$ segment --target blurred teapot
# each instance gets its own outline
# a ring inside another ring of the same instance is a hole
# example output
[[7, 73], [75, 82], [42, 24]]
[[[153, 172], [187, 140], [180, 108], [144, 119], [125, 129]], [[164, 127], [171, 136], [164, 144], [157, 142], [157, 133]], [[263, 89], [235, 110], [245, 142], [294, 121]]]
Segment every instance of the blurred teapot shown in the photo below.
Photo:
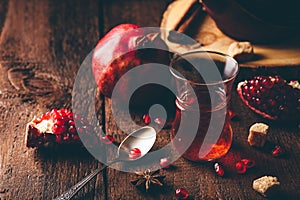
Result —
[[300, 14], [299, 9], [300, 1], [296, 0], [287, 0], [283, 1], [275, 0], [200, 0], [203, 6], [203, 8], [214, 20], [221, 31], [225, 34], [237, 40], [247, 40], [256, 43], [268, 43], [283, 39], [287, 37], [294, 36], [297, 34], [300, 29]]

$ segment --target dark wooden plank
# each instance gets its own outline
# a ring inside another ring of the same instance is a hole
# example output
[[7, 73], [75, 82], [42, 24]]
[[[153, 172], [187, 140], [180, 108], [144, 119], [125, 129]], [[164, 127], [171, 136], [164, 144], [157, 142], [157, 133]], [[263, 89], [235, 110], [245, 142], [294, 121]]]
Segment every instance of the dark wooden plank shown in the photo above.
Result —
[[160, 22], [163, 11], [166, 9], [168, 3], [173, 0], [162, 0], [164, 1], [153, 0], [155, 1], [147, 0], [138, 1], [134, 0], [129, 0], [125, 1], [119, 0], [109, 1], [104, 0], [103, 6], [104, 6], [103, 18], [104, 26], [104, 30], [105, 32], [117, 25], [123, 23], [133, 23], [143, 27], [159, 27]]
[[[58, 195], [80, 180], [94, 169], [100, 165], [91, 155], [82, 148], [77, 148], [38, 149], [26, 149], [24, 142], [25, 124], [32, 119], [34, 115], [39, 115], [49, 109], [65, 107], [71, 109], [72, 90], [77, 71], [85, 57], [93, 48], [99, 37], [98, 18], [99, 14], [98, 1], [93, 0], [67, 1], [52, 1], [42, 0], [18, 1], [12, 0], [7, 2], [3, 1], [0, 7], [1, 14], [0, 23], [1, 27], [0, 44], [0, 68], [1, 72], [0, 79], [1, 83], [0, 90], [0, 128], [0, 155], [0, 199], [50, 199]], [[77, 198], [92, 199], [104, 199], [104, 186], [101, 174], [94, 180], [79, 194]], [[101, 117], [101, 99], [96, 107]]]
[[[106, 32], [116, 25], [123, 23], [132, 23], [137, 24], [142, 27], [159, 27], [160, 22], [162, 14], [167, 5], [170, 1], [169, 0], [161, 1], [152, 1], [148, 0], [140, 1], [128, 0], [130, 1], [123, 1], [117, 0], [115, 1], [105, 1], [104, 8], [104, 32]], [[136, 190], [134, 186], [129, 182], [135, 178], [135, 175], [131, 173], [124, 173], [114, 169], [107, 169], [108, 189], [108, 199], [145, 199], [143, 198], [158, 199], [165, 197], [159, 193], [152, 197], [151, 198], [151, 194], [145, 194]], [[106, 133], [114, 136], [117, 141], [121, 141], [125, 137], [126, 133], [122, 132], [117, 126], [111, 112], [110, 107], [111, 103], [108, 98], [105, 102], [105, 111], [106, 121], [105, 125], [106, 129]], [[126, 123], [131, 119], [125, 118], [122, 124], [126, 126]], [[117, 117], [122, 118], [122, 111], [119, 111]], [[166, 136], [167, 132], [162, 132], [160, 137]], [[140, 115], [136, 117], [142, 117]], [[112, 153], [111, 156], [115, 156]]]

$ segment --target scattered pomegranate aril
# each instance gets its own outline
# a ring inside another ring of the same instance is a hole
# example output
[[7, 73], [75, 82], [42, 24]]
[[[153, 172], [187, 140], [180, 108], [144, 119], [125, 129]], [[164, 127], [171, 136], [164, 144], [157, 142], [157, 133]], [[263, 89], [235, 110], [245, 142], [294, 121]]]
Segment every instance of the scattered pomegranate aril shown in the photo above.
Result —
[[145, 114], [144, 116], [143, 114], [143, 120], [146, 125], [150, 124], [151, 123], [151, 119], [149, 114]]
[[106, 135], [102, 137], [101, 138], [101, 142], [104, 144], [108, 145], [113, 143], [114, 141], [114, 139], [112, 135]]
[[141, 156], [141, 152], [139, 148], [135, 148], [131, 149], [131, 151], [129, 153], [129, 158], [132, 159], [136, 159], [140, 157]]
[[242, 174], [246, 173], [247, 169], [247, 168], [244, 162], [240, 161], [239, 160], [236, 164], [236, 172], [240, 174]]
[[160, 161], [160, 163], [159, 163], [161, 167], [165, 169], [169, 169], [171, 166], [171, 162], [170, 158], [166, 157], [165, 158], [161, 158]]
[[236, 113], [229, 109], [228, 112], [229, 118], [234, 121], [234, 120], [238, 120], [238, 115]]
[[283, 155], [284, 153], [284, 151], [282, 147], [278, 145], [276, 145], [274, 149], [272, 151], [272, 155], [275, 157], [279, 157]]
[[76, 129], [74, 120], [72, 112], [66, 109], [54, 109], [43, 114], [42, 114], [40, 118], [35, 118], [27, 124], [26, 128], [26, 132], [25, 141], [27, 147], [33, 147], [31, 148], [42, 146], [49, 143], [58, 144], [64, 144], [75, 143], [82, 144], [79, 136], [77, 130], [81, 129], [81, 132], [89, 137], [89, 141], [92, 141], [90, 146], [97, 145], [98, 139], [96, 135], [92, 130], [92, 128], [86, 122], [83, 118], [78, 117], [78, 122], [81, 126]]
[[155, 118], [154, 121], [155, 123], [161, 126], [165, 124], [165, 120], [164, 120], [160, 118]]
[[264, 117], [269, 119], [276, 120], [291, 121], [295, 121], [299, 123], [300, 115], [300, 87], [297, 86], [298, 81], [292, 81], [289, 83], [285, 80], [279, 76], [256, 76], [251, 80], [246, 80], [238, 84], [237, 90], [239, 95], [242, 100], [250, 109]]
[[242, 162], [247, 166], [245, 167], [249, 169], [252, 168], [255, 166], [255, 162], [253, 160], [249, 159], [242, 159], [241, 162]]
[[175, 195], [178, 199], [186, 200], [184, 199], [187, 199], [189, 196], [188, 191], [183, 188], [178, 188], [177, 190], [176, 188]]
[[215, 163], [214, 166], [215, 171], [217, 174], [218, 175], [222, 177], [223, 177], [225, 173], [224, 174], [224, 169], [223, 168], [219, 163]]

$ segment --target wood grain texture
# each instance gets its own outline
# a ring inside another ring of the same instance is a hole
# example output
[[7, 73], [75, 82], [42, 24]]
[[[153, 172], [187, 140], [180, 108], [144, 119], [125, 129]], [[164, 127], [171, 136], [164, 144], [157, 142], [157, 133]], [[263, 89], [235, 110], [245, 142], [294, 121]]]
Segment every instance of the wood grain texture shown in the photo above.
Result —
[[[52, 108], [72, 108], [72, 99], [73, 85], [81, 63], [97, 42], [101, 34], [105, 33], [114, 26], [121, 23], [136, 23], [142, 26], [159, 26], [163, 12], [172, 0], [128, 0], [124, 1], [118, 0], [110, 1], [102, 0], [68, 0], [62, 1], [54, 0], [30, 0], [26, 1], [4, 0], [0, 5], [0, 155], [0, 199], [52, 199], [80, 180], [94, 169], [102, 165], [89, 154], [84, 148], [74, 147], [62, 147], [34, 149], [26, 149], [24, 142], [24, 132], [26, 123], [32, 119], [35, 115], [39, 115]], [[232, 148], [229, 153], [218, 161], [224, 165], [227, 174], [223, 179], [214, 174], [212, 162], [204, 163], [193, 163], [181, 158], [174, 162], [174, 168], [167, 170], [161, 170], [161, 175], [166, 175], [164, 187], [154, 191], [144, 192], [136, 188], [129, 182], [136, 177], [131, 173], [126, 173], [110, 168], [89, 183], [74, 199], [175, 199], [174, 190], [180, 187], [187, 188], [192, 199], [265, 199], [250, 188], [254, 179], [267, 174], [278, 176], [282, 186], [282, 192], [278, 199], [297, 199], [300, 195], [299, 189], [300, 183], [299, 158], [300, 154], [299, 129], [287, 124], [281, 124], [263, 119], [255, 114], [242, 103], [233, 89], [231, 108], [239, 115], [240, 120], [232, 122], [234, 137]], [[111, 99], [104, 99], [94, 87], [90, 89], [76, 92], [73, 97], [84, 96], [95, 96], [96, 101], [94, 105], [87, 98], [77, 104], [82, 106], [94, 106], [98, 120], [103, 123], [106, 134], [114, 136], [116, 142], [120, 142], [126, 135], [118, 126], [115, 120], [117, 116], [125, 127], [132, 118], [126, 118], [121, 110], [114, 117], [111, 110]], [[272, 127], [267, 141], [280, 144], [286, 149], [287, 155], [282, 158], [274, 158], [268, 153], [250, 147], [247, 142], [248, 128], [254, 123], [260, 121], [267, 123]], [[299, 79], [300, 73], [300, 67], [277, 68], [262, 68], [254, 69], [242, 68], [237, 78], [238, 81], [260, 74], [278, 74], [287, 79]], [[241, 158], [251, 158], [256, 161], [257, 165], [254, 169], [249, 170], [246, 175], [239, 175], [234, 170], [234, 163]], [[158, 133], [158, 138], [153, 149], [159, 149], [170, 141], [170, 126]], [[92, 86], [88, 73], [84, 73], [80, 80], [80, 84], [87, 87]], [[141, 117], [146, 111], [135, 111], [132, 117], [137, 123], [141, 123]], [[95, 114], [90, 107], [84, 111], [89, 116]], [[107, 158], [111, 159], [116, 154], [108, 150]], [[134, 127], [128, 127], [131, 131]]]
[[[1, 14], [0, 23], [1, 27], [0, 42], [0, 68], [1, 72], [0, 101], [1, 109], [0, 154], [0, 199], [52, 199], [80, 180], [99, 164], [83, 147], [73, 147], [50, 149], [26, 149], [24, 142], [25, 126], [35, 115], [39, 115], [52, 108], [71, 108], [71, 100], [73, 84], [78, 70], [82, 61], [92, 48], [99, 38], [98, 19], [99, 12], [97, 1], [49, 1], [45, 0], [39, 1], [32, 0], [28, 1], [16, 1], [12, 0], [1, 3], [0, 10]], [[96, 194], [103, 194], [104, 186], [102, 176], [98, 176], [97, 180], [93, 180], [76, 198], [102, 199], [106, 196]]]

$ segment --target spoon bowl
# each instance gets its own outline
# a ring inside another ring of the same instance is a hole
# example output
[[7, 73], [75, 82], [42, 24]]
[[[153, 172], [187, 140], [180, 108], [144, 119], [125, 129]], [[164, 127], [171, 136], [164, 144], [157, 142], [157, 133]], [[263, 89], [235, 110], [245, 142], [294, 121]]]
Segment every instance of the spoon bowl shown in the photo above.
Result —
[[[154, 144], [156, 139], [156, 133], [155, 129], [149, 126], [145, 126], [133, 132], [126, 137], [120, 144], [118, 148], [118, 157], [117, 159], [121, 161], [133, 161], [138, 159], [146, 155], [150, 150]], [[136, 158], [130, 158], [129, 155], [130, 150], [135, 149], [133, 148], [138, 148], [141, 152], [140, 156]]]
[[[147, 154], [151, 149], [155, 142], [156, 138], [156, 133], [155, 129], [149, 126], [145, 126], [129, 134], [119, 145], [117, 155], [118, 155], [116, 159], [108, 163], [100, 168], [96, 169], [83, 179], [64, 193], [54, 199], [55, 200], [66, 200], [70, 199], [79, 191], [93, 178], [102, 171], [109, 166], [117, 162], [121, 162], [134, 161], [141, 158]], [[137, 148], [141, 151], [141, 155], [137, 157], [133, 158], [132, 159], [129, 155], [130, 151], [135, 148]]]

